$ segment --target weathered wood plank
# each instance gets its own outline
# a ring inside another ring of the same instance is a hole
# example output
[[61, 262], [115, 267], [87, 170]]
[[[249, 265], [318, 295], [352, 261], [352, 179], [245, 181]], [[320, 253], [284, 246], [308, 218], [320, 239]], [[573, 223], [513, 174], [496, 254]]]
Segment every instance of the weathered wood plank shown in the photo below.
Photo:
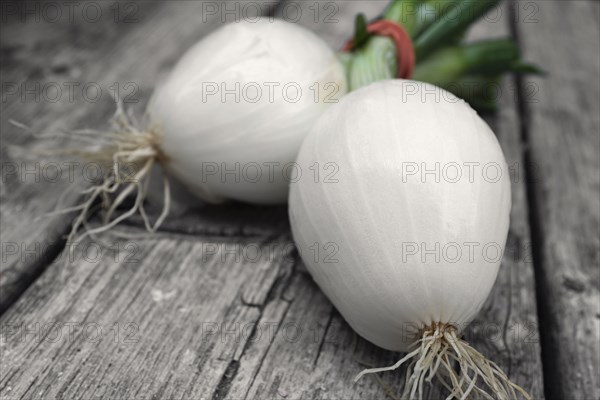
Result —
[[[137, 251], [129, 252], [123, 247], [117, 252], [102, 251], [97, 257], [86, 250], [97, 247], [91, 242], [86, 242], [76, 260], [61, 271], [64, 264], [60, 261], [51, 265], [18, 302], [1, 319], [3, 368], [0, 374], [0, 391], [5, 399], [26, 397], [45, 398], [89, 398], [95, 396], [114, 398], [169, 398], [185, 396], [189, 398], [210, 397], [216, 392], [230, 363], [241, 356], [266, 303], [270, 289], [291, 265], [284, 240], [261, 243], [260, 238], [247, 241], [225, 242], [208, 238], [200, 239], [190, 236], [158, 234], [151, 238], [127, 242]], [[127, 230], [131, 234], [142, 230]]]
[[[184, 51], [201, 37], [220, 25], [223, 18], [221, 2], [200, 2], [178, 1], [165, 4], [139, 1], [122, 4], [117, 10], [115, 2], [93, 2], [89, 8], [81, 4], [73, 6], [71, 19], [67, 5], [56, 3], [63, 16], [55, 21], [40, 3], [3, 3], [2, 46], [2, 86], [1, 123], [2, 181], [0, 185], [0, 214], [2, 218], [2, 260], [0, 268], [0, 312], [6, 309], [58, 254], [64, 245], [64, 235], [69, 228], [73, 215], [43, 216], [53, 209], [60, 195], [71, 185], [83, 185], [90, 181], [80, 169], [71, 169], [67, 163], [75, 160], [53, 159], [25, 160], [10, 154], [9, 145], [20, 145], [29, 155], [48, 146], [57, 146], [55, 141], [37, 139], [9, 123], [11, 119], [29, 125], [34, 132], [55, 132], [62, 129], [105, 128], [114, 108], [111, 95], [116, 85], [126, 105], [141, 109], [149, 97], [155, 84], [167, 73]], [[206, 215], [200, 222], [211, 227], [204, 230], [210, 234], [221, 231], [225, 234], [269, 229], [271, 223], [280, 224], [282, 211], [274, 209], [260, 212], [246, 212], [247, 218], [241, 218], [239, 212], [231, 209], [219, 213], [208, 207]], [[86, 95], [82, 88], [87, 86], [92, 88], [100, 87], [102, 95], [93, 102], [94, 90]], [[54, 169], [44, 169], [55, 162], [63, 179], [54, 179]], [[59, 87], [63, 93], [55, 101], [53, 92], [43, 89]], [[63, 206], [68, 207], [78, 201], [78, 196], [67, 197]], [[253, 7], [245, 13], [238, 13], [238, 18], [252, 18]], [[99, 6], [101, 17], [93, 17], [91, 9]], [[230, 10], [241, 5], [237, 2], [230, 2]], [[84, 9], [90, 13], [87, 20], [82, 15]], [[219, 219], [225, 212], [232, 217]], [[34, 14], [21, 15], [28, 10]], [[74, 96], [68, 95], [70, 86]]]
[[[508, 376], [536, 399], [544, 399], [544, 385], [535, 290], [535, 282], [527, 206], [525, 194], [525, 170], [521, 152], [522, 145], [519, 139], [516, 106], [513, 101], [507, 101], [503, 98], [499, 115], [488, 121], [497, 134], [512, 172], [512, 200], [511, 223], [503, 262], [491, 294], [482, 309], [465, 334], [466, 338], [472, 345], [499, 365]], [[508, 79], [501, 88], [507, 92], [512, 85]]]
[[[161, 226], [160, 231], [167, 232], [209, 235], [230, 236], [237, 237], [241, 236], [276, 235], [289, 231], [289, 224], [286, 206], [258, 206], [236, 202], [217, 205], [205, 204], [198, 200], [197, 205], [189, 204], [183, 204], [178, 211], [177, 204], [173, 207], [173, 211]], [[152, 215], [159, 216], [162, 199], [157, 199], [150, 204]], [[127, 223], [132, 225], [143, 226], [143, 222], [139, 216], [134, 216]]]
[[536, 245], [533, 249], [536, 268], [543, 356], [548, 397], [554, 399], [588, 399], [600, 397], [600, 253], [600, 200], [598, 194], [600, 190], [600, 117], [597, 110], [600, 99], [600, 61], [598, 57], [600, 53], [600, 4], [594, 1], [542, 1], [520, 3], [517, 28], [525, 57], [535, 60], [548, 72], [548, 76], [522, 85], [521, 101], [525, 114], [523, 135], [528, 145], [527, 155], [533, 178], [528, 186], [533, 220], [532, 229]]
[[[500, 366], [514, 382], [520, 385], [535, 399], [544, 399], [544, 385], [535, 290], [535, 281], [533, 261], [531, 253], [532, 241], [529, 228], [526, 189], [527, 177], [519, 128], [520, 123], [517, 102], [517, 85], [513, 76], [505, 78], [498, 89], [499, 111], [494, 115], [490, 115], [485, 118], [498, 137], [511, 172], [511, 183], [512, 205], [509, 234], [502, 265], [493, 289], [483, 308], [465, 335], [468, 341]], [[511, 15], [509, 11], [509, 3], [499, 6], [498, 11], [490, 12], [483, 23], [476, 25], [469, 36], [469, 40], [474, 40], [492, 37], [510, 37]]]
[[[8, 123], [12, 119], [26, 124], [37, 132], [51, 132], [61, 129], [94, 126], [104, 126], [111, 113], [108, 86], [103, 86], [103, 94], [96, 100], [93, 91], [107, 67], [98, 62], [101, 58], [114, 63], [124, 58], [124, 49], [114, 48], [116, 39], [131, 36], [142, 20], [150, 18], [157, 6], [153, 4], [141, 4], [132, 23], [125, 23], [119, 18], [115, 21], [109, 2], [95, 3], [102, 17], [94, 17], [94, 23], [85, 23], [81, 7], [71, 14], [59, 4], [57, 9], [63, 17], [57, 18], [43, 7], [43, 3], [2, 2], [2, 93], [0, 129], [0, 151], [2, 155], [2, 179], [0, 185], [0, 215], [2, 219], [2, 258], [0, 270], [0, 313], [6, 308], [58, 253], [62, 247], [61, 235], [68, 229], [69, 220], [63, 216], [51, 218], [39, 218], [52, 209], [57, 199], [73, 179], [69, 175], [69, 167], [60, 161], [58, 165], [63, 179], [55, 179], [54, 170], [43, 170], [49, 160], [45, 158], [34, 161], [11, 156], [9, 145], [18, 145], [26, 148], [26, 154], [56, 143], [51, 140], [35, 140], [28, 133]], [[83, 85], [92, 88], [89, 97], [84, 97]], [[65, 205], [73, 204], [77, 196], [70, 196]], [[114, 76], [104, 79], [113, 83], [117, 82]]]

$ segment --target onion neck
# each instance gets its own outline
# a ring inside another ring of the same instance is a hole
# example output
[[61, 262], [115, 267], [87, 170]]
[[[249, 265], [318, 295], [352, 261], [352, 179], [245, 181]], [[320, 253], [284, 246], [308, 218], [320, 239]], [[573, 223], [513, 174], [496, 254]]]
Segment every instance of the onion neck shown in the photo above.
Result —
[[[463, 37], [469, 26], [497, 4], [499, 0], [483, 0], [476, 2], [461, 0], [439, 0], [434, 2], [423, 0], [393, 0], [381, 17], [400, 25], [411, 38], [417, 62], [410, 79], [432, 83], [446, 89], [470, 102], [478, 109], [489, 110], [495, 109], [495, 100], [485, 93], [485, 89], [494, 89], [500, 76], [508, 72], [516, 72], [532, 74], [543, 74], [543, 71], [534, 65], [523, 62], [520, 58], [517, 44], [511, 39], [490, 39], [472, 43], [463, 43]], [[349, 90], [354, 90], [377, 81], [392, 79], [398, 76], [399, 68], [396, 46], [390, 38], [379, 36], [371, 36], [363, 46], [341, 56], [344, 60]], [[467, 92], [472, 84], [483, 89], [483, 93], [477, 92], [473, 93]]]
[[[345, 53], [339, 57], [343, 59], [345, 65], [349, 89], [351, 91], [377, 81], [392, 79], [398, 76], [398, 69], [395, 43], [389, 37], [373, 36], [362, 48], [355, 50], [351, 53]], [[418, 28], [417, 24], [419, 4], [424, 0], [396, 0], [391, 2], [387, 9], [383, 13], [382, 18], [396, 23], [402, 26], [412, 38]]]
[[352, 91], [377, 81], [393, 79], [397, 76], [396, 53], [395, 46], [391, 39], [384, 37], [372, 37], [366, 46], [353, 52], [347, 60], [345, 64], [349, 90]]

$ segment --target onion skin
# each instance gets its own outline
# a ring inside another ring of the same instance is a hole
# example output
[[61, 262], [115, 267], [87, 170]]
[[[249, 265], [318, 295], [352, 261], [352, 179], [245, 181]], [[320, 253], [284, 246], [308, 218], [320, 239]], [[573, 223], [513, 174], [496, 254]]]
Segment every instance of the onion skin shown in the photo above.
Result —
[[[211, 202], [218, 202], [229, 199], [261, 204], [283, 203], [287, 201], [290, 175], [284, 172], [286, 164], [293, 163], [303, 139], [323, 111], [347, 92], [344, 67], [324, 41], [307, 29], [279, 20], [261, 20], [256, 22], [242, 22], [225, 25], [193, 46], [180, 60], [166, 81], [157, 89], [148, 106], [149, 119], [159, 126], [162, 133], [161, 149], [170, 162], [164, 164], [166, 169], [200, 197]], [[289, 83], [293, 85], [285, 98], [282, 88]], [[296, 102], [296, 84], [303, 92]], [[329, 90], [323, 88], [328, 82], [338, 86]], [[262, 90], [262, 95], [256, 102], [257, 86]], [[226, 90], [237, 92], [238, 98], [233, 94], [223, 96]], [[319, 94], [315, 95], [314, 84], [319, 84]], [[269, 84], [276, 84], [271, 95]], [[250, 167], [252, 171], [243, 173], [244, 167]], [[260, 178], [256, 170], [256, 165], [260, 166]], [[248, 92], [242, 91], [246, 84]], [[329, 99], [325, 96], [334, 93]]]
[[[406, 351], [419, 337], [419, 330], [434, 323], [451, 324], [460, 332], [477, 314], [490, 292], [500, 265], [501, 255], [484, 257], [483, 246], [493, 244], [503, 251], [508, 231], [511, 202], [509, 170], [498, 142], [490, 128], [464, 101], [433, 85], [412, 81], [394, 80], [374, 83], [349, 94], [324, 113], [305, 140], [297, 160], [303, 171], [316, 164], [336, 163], [338, 170], [336, 184], [309, 176], [291, 184], [289, 204], [292, 233], [303, 260], [316, 282], [356, 332], [380, 347], [395, 351]], [[432, 169], [436, 162], [441, 165], [481, 163], [470, 178], [464, 177], [456, 183], [442, 177], [437, 183], [434, 175], [408, 174], [406, 166], [412, 163]], [[431, 254], [422, 259], [427, 250], [435, 249], [436, 243], [441, 247], [456, 242], [464, 253], [459, 261], [442, 253], [438, 260]], [[483, 180], [483, 165], [498, 165], [502, 175], [494, 183], [495, 175], [490, 169]], [[413, 256], [407, 255], [410, 244], [416, 244], [421, 251]], [[471, 256], [465, 243], [477, 243]], [[321, 250], [315, 257], [315, 247]]]

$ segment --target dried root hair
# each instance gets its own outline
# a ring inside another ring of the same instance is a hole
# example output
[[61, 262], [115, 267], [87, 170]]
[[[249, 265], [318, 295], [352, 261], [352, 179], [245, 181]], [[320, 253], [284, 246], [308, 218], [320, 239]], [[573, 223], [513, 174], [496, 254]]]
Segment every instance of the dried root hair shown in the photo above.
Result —
[[[105, 173], [95, 184], [78, 192], [84, 199], [83, 203], [70, 207], [63, 207], [65, 198], [79, 188], [77, 183], [72, 184], [60, 197], [54, 210], [46, 215], [77, 213], [67, 238], [67, 242], [77, 243], [89, 236], [94, 237], [98, 234], [108, 231], [134, 214], [139, 213], [148, 232], [154, 233], [160, 226], [168, 215], [171, 201], [171, 193], [167, 177], [163, 173], [163, 208], [157, 219], [152, 223], [144, 207], [144, 201], [147, 195], [149, 176], [154, 164], [168, 161], [160, 149], [160, 131], [157, 125], [143, 129], [131, 112], [126, 114], [120, 101], [116, 101], [117, 109], [111, 120], [111, 129], [107, 131], [90, 130], [90, 129], [56, 133], [52, 135], [33, 135], [38, 138], [56, 138], [64, 135], [95, 146], [98, 150], [89, 150], [82, 148], [52, 149], [38, 153], [54, 156], [62, 155], [79, 157], [87, 162], [97, 163]], [[91, 227], [88, 222], [94, 206], [100, 198], [106, 211], [100, 226]], [[131, 194], [135, 195], [133, 205], [127, 210], [113, 218], [117, 210]], [[132, 173], [122, 166], [136, 166]], [[22, 124], [11, 121], [14, 125], [30, 130]], [[71, 254], [75, 246], [70, 246]], [[84, 231], [78, 236], [80, 229]]]
[[[389, 367], [365, 369], [354, 378], [355, 383], [365, 375], [395, 370], [409, 361], [404, 389], [400, 399], [423, 399], [424, 383], [431, 383], [435, 377], [449, 392], [447, 399], [466, 399], [507, 400], [518, 399], [518, 394], [528, 400], [532, 400], [531, 396], [522, 388], [509, 380], [498, 366], [457, 336], [457, 331], [453, 326], [441, 323], [435, 323], [429, 327], [425, 328], [420, 339], [415, 343], [416, 349], [409, 353], [395, 364]], [[480, 387], [477, 383], [483, 383], [487, 390]], [[454, 367], [458, 363], [458, 372]]]

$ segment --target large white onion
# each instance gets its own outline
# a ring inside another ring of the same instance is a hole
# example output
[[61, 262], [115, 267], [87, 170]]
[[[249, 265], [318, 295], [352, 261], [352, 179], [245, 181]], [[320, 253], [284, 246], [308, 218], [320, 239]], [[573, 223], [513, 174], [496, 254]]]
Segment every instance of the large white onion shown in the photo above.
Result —
[[[225, 25], [193, 46], [178, 63], [167, 80], [156, 91], [149, 104], [148, 111], [151, 121], [159, 124], [162, 135], [160, 149], [169, 160], [162, 165], [194, 192], [207, 200], [217, 201], [227, 198], [256, 203], [281, 203], [287, 200], [289, 181], [294, 171], [289, 165], [294, 161], [303, 139], [322, 112], [347, 91], [343, 67], [332, 50], [318, 37], [307, 29], [279, 20], [261, 20], [257, 22], [247, 21]], [[233, 91], [224, 96], [226, 90]]]
[[[490, 292], [500, 264], [499, 257], [488, 247], [487, 255], [481, 250], [485, 244], [504, 249], [509, 222], [510, 192], [508, 169], [496, 137], [482, 119], [463, 101], [440, 89], [425, 83], [398, 80], [376, 83], [348, 95], [324, 114], [304, 142], [297, 161], [307, 171], [310, 166], [334, 163], [338, 171], [336, 184], [309, 176], [292, 184], [290, 196], [290, 215], [294, 239], [311, 274], [348, 322], [362, 336], [385, 349], [405, 351], [416, 338], [406, 334], [408, 325], [423, 327], [439, 322], [454, 324], [460, 329], [473, 319]], [[442, 246], [456, 242], [464, 252], [470, 243], [478, 243], [471, 260], [452, 261], [455, 253], [443, 254]], [[448, 166], [477, 163], [471, 179], [465, 175], [455, 182], [456, 174]], [[439, 262], [432, 257], [407, 256], [415, 250], [411, 243], [417, 243], [425, 253], [440, 244]], [[333, 257], [337, 262], [327, 262], [325, 254], [315, 257], [315, 242], [322, 250], [331, 243], [340, 248]], [[434, 175], [414, 174], [415, 163], [421, 170], [440, 165], [439, 182]]]

